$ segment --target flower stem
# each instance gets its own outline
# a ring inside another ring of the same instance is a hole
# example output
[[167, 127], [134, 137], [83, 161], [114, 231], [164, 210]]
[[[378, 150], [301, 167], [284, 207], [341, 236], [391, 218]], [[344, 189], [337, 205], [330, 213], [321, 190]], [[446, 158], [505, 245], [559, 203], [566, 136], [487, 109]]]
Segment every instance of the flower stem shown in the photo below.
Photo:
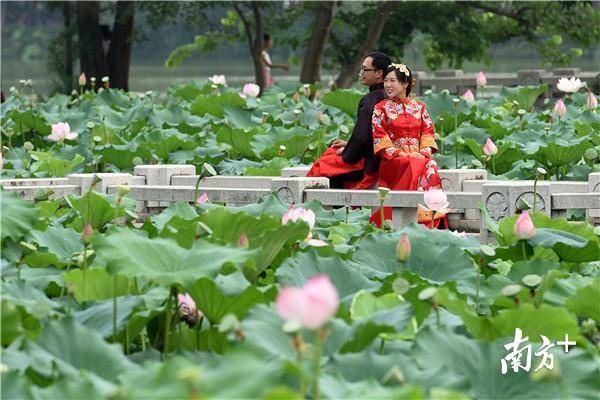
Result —
[[536, 212], [537, 208], [536, 209], [537, 197], [537, 182], [538, 180], [537, 175], [534, 181], [533, 196], [533, 212]]
[[480, 276], [481, 264], [482, 260], [480, 258], [480, 263], [477, 265], [476, 270], [477, 275], [476, 280], [476, 304], [475, 302], [476, 309], [476, 313], [479, 314], [479, 307], [480, 287]]
[[203, 316], [202, 318], [200, 318], [196, 326], [196, 350], [199, 351], [200, 349], [200, 334], [204, 318]]
[[496, 175], [495, 162], [495, 157], [492, 156], [492, 172], [495, 176]]
[[385, 217], [383, 203], [384, 203], [384, 199], [380, 199], [380, 211], [381, 229], [384, 230], [385, 230]]
[[326, 333], [325, 329], [321, 328], [317, 333], [316, 338], [315, 349], [314, 372], [314, 380], [312, 390], [312, 400], [319, 400], [320, 393], [319, 390], [319, 378], [320, 372], [322, 351], [324, 338]]
[[525, 240], [520, 241], [522, 242], [522, 247], [523, 259], [526, 260], [528, 259], [527, 255], [526, 246]]
[[115, 274], [113, 277], [113, 316], [112, 320], [113, 326], [113, 343], [117, 342], [116, 341], [117, 329], [117, 277]]
[[171, 289], [169, 292], [165, 309], [165, 316], [164, 335], [164, 339], [163, 354], [165, 359], [167, 358], [169, 350], [169, 332], [171, 316], [171, 300], [172, 294]]

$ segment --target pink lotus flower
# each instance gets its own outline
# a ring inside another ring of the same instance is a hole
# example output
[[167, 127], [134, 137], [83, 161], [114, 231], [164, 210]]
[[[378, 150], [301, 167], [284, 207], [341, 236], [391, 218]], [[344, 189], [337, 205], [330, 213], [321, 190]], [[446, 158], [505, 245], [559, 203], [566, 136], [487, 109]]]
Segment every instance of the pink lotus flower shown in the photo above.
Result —
[[565, 115], [567, 111], [566, 107], [562, 99], [559, 99], [556, 103], [554, 109], [556, 113], [559, 117], [561, 117]]
[[476, 84], [478, 87], [482, 87], [486, 85], [487, 85], [487, 80], [486, 75], [482, 72], [484, 71], [479, 71], [476, 76]]
[[403, 262], [407, 261], [410, 255], [411, 247], [410, 240], [407, 234], [403, 234], [399, 240], [396, 247], [396, 256], [397, 260]]
[[589, 109], [593, 111], [598, 106], [598, 102], [595, 95], [594, 96], [593, 92], [589, 91], [587, 101], [587, 105]]
[[311, 278], [306, 282], [302, 288], [294, 287], [285, 287], [281, 289], [276, 300], [276, 305], [277, 311], [281, 318], [288, 322], [310, 329], [317, 329], [331, 319], [337, 310], [339, 305], [339, 299], [337, 291], [327, 275], [319, 275]]
[[447, 198], [446, 192], [441, 189], [432, 188], [425, 192], [424, 193], [424, 197], [425, 207], [419, 204], [421, 207], [425, 208], [430, 211], [443, 212], [449, 205]]
[[202, 193], [198, 198], [196, 201], [197, 204], [203, 204], [210, 201], [206, 193]]
[[79, 77], [78, 82], [79, 86], [83, 87], [84, 86], [86, 85], [86, 81], [87, 82], [85, 73], [82, 72]]
[[78, 137], [78, 133], [70, 131], [70, 127], [68, 123], [59, 122], [51, 125], [51, 133], [48, 137], [48, 139], [54, 142], [62, 142], [65, 140], [73, 140]]
[[570, 78], [562, 77], [564, 78], [560, 78], [557, 84], [557, 88], [562, 91], [566, 93], [573, 93], [577, 92], [581, 88], [586, 85], [579, 79], [574, 77]]
[[192, 297], [187, 293], [183, 294], [179, 293], [177, 297], [178, 299], [178, 306], [180, 319], [184, 321], [190, 328], [194, 326], [199, 319], [204, 317], [204, 314], [200, 311], [197, 310], [196, 305]]
[[493, 141], [492, 142], [491, 138], [488, 138], [483, 148], [483, 151], [485, 155], [490, 156], [497, 154], [497, 148]]
[[260, 87], [257, 85], [252, 83], [248, 83], [243, 86], [242, 93], [245, 96], [256, 97], [258, 96], [260, 92]]
[[475, 96], [474, 95], [470, 89], [468, 89], [462, 96], [463, 99], [469, 103], [474, 101], [475, 100]]
[[513, 230], [513, 232], [518, 239], [529, 239], [535, 235], [535, 228], [533, 223], [527, 211], [523, 211], [518, 218], [515, 223]]
[[0, 171], [4, 170], [3, 169], [3, 156], [1, 152], [0, 154]]
[[313, 238], [306, 240], [306, 244], [307, 242], [310, 246], [317, 247], [325, 247], [329, 245], [324, 241], [319, 239], [311, 239]]
[[283, 215], [280, 223], [285, 224], [290, 221], [295, 222], [299, 220], [306, 221], [312, 231], [314, 227], [316, 222], [316, 217], [313, 211], [309, 209], [295, 208], [293, 204]]

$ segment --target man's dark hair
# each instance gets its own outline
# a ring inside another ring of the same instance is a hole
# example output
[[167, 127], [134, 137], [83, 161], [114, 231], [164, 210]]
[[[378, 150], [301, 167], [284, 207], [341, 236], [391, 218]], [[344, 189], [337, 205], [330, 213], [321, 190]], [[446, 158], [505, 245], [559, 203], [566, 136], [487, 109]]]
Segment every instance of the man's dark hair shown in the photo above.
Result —
[[382, 52], [378, 51], [374, 51], [366, 56], [372, 58], [372, 64], [375, 69], [378, 70], [385, 72], [388, 66], [392, 63], [390, 57], [386, 54]]

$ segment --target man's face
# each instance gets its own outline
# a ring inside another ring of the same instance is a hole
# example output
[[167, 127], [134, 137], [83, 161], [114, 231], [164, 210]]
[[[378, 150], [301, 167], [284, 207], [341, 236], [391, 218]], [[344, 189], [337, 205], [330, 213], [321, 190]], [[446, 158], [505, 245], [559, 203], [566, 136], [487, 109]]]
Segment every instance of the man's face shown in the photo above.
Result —
[[373, 61], [372, 57], [368, 57], [363, 60], [359, 74], [359, 77], [363, 85], [370, 86], [380, 81], [382, 71], [376, 70], [374, 68], [372, 62]]

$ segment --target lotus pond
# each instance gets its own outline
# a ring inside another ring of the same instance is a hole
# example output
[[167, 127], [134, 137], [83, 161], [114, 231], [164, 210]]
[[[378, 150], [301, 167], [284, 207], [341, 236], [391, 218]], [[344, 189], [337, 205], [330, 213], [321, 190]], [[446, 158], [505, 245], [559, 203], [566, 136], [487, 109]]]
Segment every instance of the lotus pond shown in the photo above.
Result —
[[[600, 229], [532, 213], [533, 230], [522, 236], [515, 216], [494, 222], [482, 211], [496, 242], [484, 245], [477, 238], [411, 225], [398, 231], [381, 231], [368, 224], [369, 210], [328, 210], [314, 202], [295, 205], [303, 214], [293, 214], [275, 195], [243, 207], [226, 207], [206, 201], [201, 204], [176, 203], [140, 223], [135, 216], [135, 203], [124, 188], [110, 197], [96, 192], [28, 203], [3, 191], [1, 224], [2, 398], [16, 399], [313, 398], [468, 399], [597, 398], [600, 391]], [[27, 89], [15, 92], [2, 107], [2, 131], [5, 147], [3, 177], [63, 176], [72, 172], [131, 171], [137, 163], [211, 163], [221, 174], [278, 175], [282, 167], [311, 162], [340, 131], [349, 132], [359, 92], [335, 91], [309, 98], [318, 88], [276, 87], [260, 99], [239, 96], [233, 88], [190, 83], [161, 94], [136, 94], [110, 90], [71, 97], [59, 95], [32, 104]], [[597, 170], [600, 120], [596, 111], [587, 110], [585, 96], [576, 94], [565, 100], [567, 113], [559, 119], [551, 104], [533, 107], [545, 87], [505, 89], [493, 99], [455, 102], [447, 92], [423, 96], [436, 122], [443, 146], [440, 162], [448, 167], [487, 165], [489, 173], [500, 178], [533, 178], [539, 166], [558, 179], [586, 179], [589, 171]], [[50, 142], [50, 124], [67, 121], [77, 138]], [[499, 149], [493, 160], [483, 157], [483, 145], [490, 136]], [[519, 331], [525, 339], [512, 354], [509, 350]]]

